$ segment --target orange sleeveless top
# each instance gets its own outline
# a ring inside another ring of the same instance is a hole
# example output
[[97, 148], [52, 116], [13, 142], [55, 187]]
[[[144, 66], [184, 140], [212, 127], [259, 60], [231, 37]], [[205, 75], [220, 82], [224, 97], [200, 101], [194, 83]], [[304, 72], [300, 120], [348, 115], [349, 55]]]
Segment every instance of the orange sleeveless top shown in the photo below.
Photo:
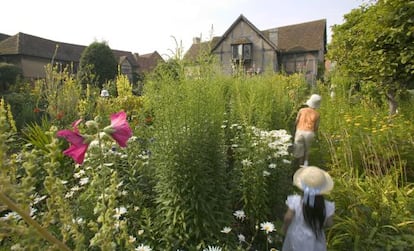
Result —
[[316, 131], [318, 128], [319, 120], [320, 116], [319, 112], [312, 108], [307, 107], [299, 110], [296, 121], [296, 130], [311, 131]]

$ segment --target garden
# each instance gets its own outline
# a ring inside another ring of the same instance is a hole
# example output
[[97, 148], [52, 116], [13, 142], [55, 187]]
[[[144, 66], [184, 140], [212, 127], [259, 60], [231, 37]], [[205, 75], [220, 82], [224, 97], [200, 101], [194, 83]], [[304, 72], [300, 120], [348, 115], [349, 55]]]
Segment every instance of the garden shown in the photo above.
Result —
[[[243, 76], [233, 77], [220, 75], [212, 65], [203, 65], [198, 78], [186, 78], [183, 65], [175, 74], [156, 74], [145, 83], [144, 96], [133, 95], [131, 85], [125, 76], [119, 75], [114, 82], [108, 83], [109, 97], [100, 97], [98, 89], [89, 86], [84, 94], [70, 73], [56, 71], [49, 65], [48, 78], [37, 81], [33, 89], [21, 91], [29, 101], [16, 112], [3, 98], [1, 105], [1, 157], [1, 249], [8, 250], [270, 250], [280, 250], [283, 238], [280, 232], [287, 194], [295, 193], [291, 179], [296, 166], [290, 152], [296, 112], [311, 93], [319, 93], [322, 97], [320, 130], [310, 158], [310, 163], [328, 170], [334, 178], [335, 186], [328, 198], [336, 203], [335, 224], [327, 230], [328, 248], [334, 250], [406, 250], [414, 245], [413, 192], [413, 149], [412, 100], [409, 96], [402, 100], [399, 113], [391, 116], [386, 109], [357, 94], [349, 95], [345, 78], [332, 73], [328, 80], [340, 84], [333, 97], [328, 82], [309, 87], [301, 74], [288, 76], [271, 73], [251, 77]], [[24, 118], [32, 122], [23, 124]]]
[[[160, 66], [140, 83], [140, 95], [136, 94], [135, 87], [126, 76], [120, 74], [100, 87], [91, 83], [81, 84], [69, 68], [62, 70], [52, 63], [45, 67], [46, 78], [30, 83], [23, 80], [10, 87], [11, 91], [0, 98], [0, 250], [177, 250], [188, 251], [281, 250], [283, 239], [281, 229], [287, 195], [300, 192], [292, 185], [292, 175], [298, 167], [292, 155], [292, 138], [297, 111], [312, 93], [322, 95], [319, 131], [311, 150], [309, 162], [329, 172], [334, 181], [334, 188], [327, 198], [335, 203], [334, 225], [325, 230], [328, 250], [411, 250], [414, 245], [414, 123], [414, 99], [407, 89], [414, 73], [413, 56], [412, 44], [402, 42], [410, 28], [405, 20], [412, 20], [412, 4], [399, 0], [382, 1], [348, 14], [344, 25], [336, 27], [328, 56], [339, 64], [331, 71], [327, 71], [311, 86], [300, 73], [291, 75], [266, 70], [260, 75], [248, 76], [242, 73], [231, 76], [222, 75], [213, 60], [204, 60], [188, 75], [189, 65], [177, 57]], [[385, 29], [385, 23], [401, 29]], [[378, 13], [382, 22], [372, 22]], [[399, 38], [400, 43], [393, 47], [388, 46]], [[110, 95], [100, 96], [102, 88]], [[374, 30], [366, 24], [377, 25]], [[83, 79], [94, 79], [86, 74]]]

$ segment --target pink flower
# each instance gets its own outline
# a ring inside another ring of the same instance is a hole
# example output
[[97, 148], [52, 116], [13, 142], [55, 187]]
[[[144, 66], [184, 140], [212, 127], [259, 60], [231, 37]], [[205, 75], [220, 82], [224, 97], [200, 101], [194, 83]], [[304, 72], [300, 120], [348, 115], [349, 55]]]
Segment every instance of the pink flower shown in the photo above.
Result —
[[126, 144], [128, 140], [132, 135], [132, 131], [126, 119], [127, 114], [123, 111], [122, 111], [115, 114], [112, 114], [110, 118], [111, 120], [111, 126], [107, 127], [105, 131], [110, 134], [113, 139], [122, 147], [126, 147]]
[[61, 130], [57, 132], [57, 136], [60, 137], [64, 138], [70, 143], [70, 147], [64, 151], [62, 152], [66, 155], [74, 159], [75, 163], [82, 164], [84, 160], [85, 154], [88, 148], [89, 144], [85, 143], [85, 138], [81, 135], [79, 133], [77, 126], [81, 121], [81, 119], [76, 121], [72, 124], [73, 130], [74, 131], [68, 130]]

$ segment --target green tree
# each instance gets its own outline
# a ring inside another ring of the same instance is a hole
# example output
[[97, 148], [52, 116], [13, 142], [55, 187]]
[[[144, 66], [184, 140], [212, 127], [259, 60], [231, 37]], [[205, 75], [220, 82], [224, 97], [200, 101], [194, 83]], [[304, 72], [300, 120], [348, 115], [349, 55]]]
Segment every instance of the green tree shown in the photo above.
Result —
[[22, 73], [21, 69], [17, 66], [12, 64], [6, 63], [0, 63], [0, 92], [6, 91], [9, 89], [10, 85], [15, 84], [19, 77], [21, 77]]
[[152, 73], [152, 76], [155, 80], [160, 81], [166, 78], [174, 80], [179, 80], [183, 77], [184, 73], [183, 65], [181, 61], [177, 59], [171, 59], [166, 62], [159, 63], [156, 67]]
[[118, 64], [114, 55], [110, 47], [104, 42], [95, 42], [90, 45], [83, 51], [80, 59], [78, 75], [78, 79], [82, 85], [92, 84], [102, 88], [103, 84], [110, 80], [114, 80], [117, 75], [117, 70]]
[[348, 76], [350, 76], [359, 87], [362, 92], [379, 101], [385, 96], [389, 105], [391, 114], [395, 113], [397, 108], [397, 98], [401, 92], [412, 85], [414, 80], [414, 1], [400, 0], [379, 0], [374, 1], [369, 4], [364, 4], [344, 16], [345, 22], [341, 25], [337, 25], [333, 27], [333, 34], [332, 41], [329, 46], [328, 57], [337, 63], [337, 69]]

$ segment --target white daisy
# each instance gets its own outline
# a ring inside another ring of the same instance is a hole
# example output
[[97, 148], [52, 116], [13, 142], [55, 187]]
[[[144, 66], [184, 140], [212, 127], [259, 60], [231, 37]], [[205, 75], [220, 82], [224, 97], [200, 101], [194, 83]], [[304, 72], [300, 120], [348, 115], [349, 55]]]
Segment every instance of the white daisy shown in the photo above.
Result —
[[135, 251], [152, 251], [152, 248], [146, 245], [142, 244], [140, 245], [136, 248], [135, 247]]
[[238, 210], [233, 213], [233, 214], [236, 218], [240, 220], [244, 220], [246, 217], [245, 212], [242, 210]]
[[244, 235], [242, 234], [238, 234], [238, 236], [237, 236], [240, 242], [245, 242], [246, 240]]
[[230, 232], [232, 229], [229, 227], [224, 227], [221, 231], [221, 232], [226, 234]]
[[275, 227], [273, 223], [269, 222], [264, 222], [260, 224], [261, 230], [266, 231], [267, 234], [274, 231], [275, 229]]
[[252, 164], [253, 163], [249, 160], [247, 159], [243, 159], [245, 160], [241, 160], [243, 161], [241, 162], [243, 166], [251, 166]]
[[128, 211], [127, 210], [125, 207], [122, 206], [118, 208], [115, 208], [115, 215], [113, 217], [117, 219], [118, 219], [124, 214]]
[[209, 246], [211, 245], [207, 246], [208, 247], [202, 250], [204, 251], [222, 251], [222, 248], [217, 246]]

